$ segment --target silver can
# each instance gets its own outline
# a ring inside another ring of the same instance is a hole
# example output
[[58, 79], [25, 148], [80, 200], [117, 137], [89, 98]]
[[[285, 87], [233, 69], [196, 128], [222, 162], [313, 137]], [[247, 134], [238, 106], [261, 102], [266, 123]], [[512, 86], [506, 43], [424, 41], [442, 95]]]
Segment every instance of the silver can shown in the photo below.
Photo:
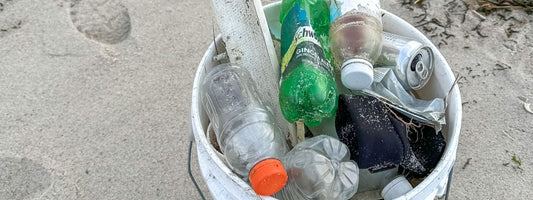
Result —
[[433, 51], [430, 47], [412, 39], [407, 37], [396, 35], [391, 33], [383, 32], [382, 37], [382, 52], [375, 64], [377, 66], [393, 68], [393, 70], [403, 87], [407, 90], [418, 90], [424, 87], [428, 82], [433, 73], [435, 60]]

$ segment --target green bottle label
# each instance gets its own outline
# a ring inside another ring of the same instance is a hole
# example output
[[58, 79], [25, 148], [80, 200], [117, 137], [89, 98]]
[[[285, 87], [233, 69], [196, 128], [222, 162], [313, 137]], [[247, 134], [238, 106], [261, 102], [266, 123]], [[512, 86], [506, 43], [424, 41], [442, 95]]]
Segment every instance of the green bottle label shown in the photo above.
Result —
[[302, 63], [315, 68], [324, 72], [332, 76], [332, 68], [329, 62], [325, 58], [325, 54], [318, 40], [317, 40], [315, 32], [311, 26], [302, 26], [297, 29], [294, 38], [289, 48], [285, 54], [282, 59], [282, 72], [283, 76], [287, 75]]

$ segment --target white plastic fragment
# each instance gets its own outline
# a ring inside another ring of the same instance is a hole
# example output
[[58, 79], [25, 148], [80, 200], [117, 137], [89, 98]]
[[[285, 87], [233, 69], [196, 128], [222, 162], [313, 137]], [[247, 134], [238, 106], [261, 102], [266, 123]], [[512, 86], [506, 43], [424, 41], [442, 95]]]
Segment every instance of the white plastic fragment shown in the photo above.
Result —
[[530, 113], [533, 114], [533, 111], [530, 106], [530, 103], [523, 103], [525, 110]]
[[531, 103], [528, 103], [528, 98], [523, 97], [519, 97], [520, 100], [522, 100], [523, 106], [525, 110], [529, 113], [533, 114], [533, 109], [531, 107]]

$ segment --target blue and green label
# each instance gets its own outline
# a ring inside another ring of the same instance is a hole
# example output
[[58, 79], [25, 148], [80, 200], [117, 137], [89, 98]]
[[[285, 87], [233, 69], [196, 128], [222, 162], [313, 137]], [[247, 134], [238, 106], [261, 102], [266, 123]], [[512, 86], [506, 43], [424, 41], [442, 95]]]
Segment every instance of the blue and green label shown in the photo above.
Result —
[[289, 74], [293, 70], [301, 64], [304, 63], [317, 69], [323, 71], [332, 76], [332, 68], [329, 62], [325, 59], [326, 57], [322, 47], [317, 39], [316, 34], [309, 22], [309, 19], [306, 11], [300, 8], [299, 3], [296, 3], [294, 7], [290, 10], [282, 24], [282, 46], [281, 50], [282, 60], [281, 71], [284, 76]]

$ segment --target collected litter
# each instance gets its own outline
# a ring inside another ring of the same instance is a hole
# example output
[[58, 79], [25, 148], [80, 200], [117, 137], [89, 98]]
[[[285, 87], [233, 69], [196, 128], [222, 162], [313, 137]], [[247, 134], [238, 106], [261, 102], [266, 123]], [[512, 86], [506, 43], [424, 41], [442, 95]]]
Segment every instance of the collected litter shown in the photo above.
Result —
[[321, 135], [305, 140], [294, 147], [282, 160], [283, 163], [289, 177], [288, 182], [284, 189], [273, 196], [282, 199], [300, 200], [303, 199], [350, 199], [357, 191], [359, 180], [359, 169], [356, 163], [350, 159], [350, 154], [346, 145], [335, 139], [329, 136]]
[[434, 70], [434, 56], [433, 52], [429, 46], [426, 46], [415, 40], [405, 37], [397, 35], [391, 33], [383, 32], [382, 49], [381, 53], [376, 63], [378, 65], [391, 68], [399, 81], [406, 91], [418, 90], [424, 87], [428, 82]]
[[410, 146], [407, 131], [407, 127], [398, 119], [392, 113], [380, 100], [370, 96], [360, 95], [346, 95], [342, 94], [340, 97], [339, 109], [336, 118], [337, 133], [341, 142], [345, 143], [350, 148], [351, 158], [363, 169], [367, 169], [371, 172], [397, 167], [401, 165], [416, 171], [425, 171], [423, 167], [416, 158]]
[[362, 1], [350, 0], [339, 0], [337, 1], [332, 1], [332, 8], [337, 7], [338, 12], [336, 12], [339, 16], [331, 22], [330, 31], [330, 37], [332, 53], [337, 67], [341, 74], [341, 81], [346, 88], [354, 90], [360, 90], [369, 88], [373, 81], [373, 65], [380, 55], [381, 49], [383, 27], [381, 17], [381, 12], [379, 0], [366, 0]]
[[[385, 200], [400, 197], [413, 189], [410, 179], [424, 178], [435, 168], [444, 152], [446, 141], [440, 131], [445, 123], [445, 101], [442, 97], [426, 100], [417, 98], [416, 92], [424, 88], [431, 78], [435, 67], [435, 59], [432, 49], [413, 39], [384, 32], [379, 0], [283, 0], [280, 18], [281, 32], [281, 42], [279, 46], [281, 54], [279, 102], [266, 102], [259, 98], [255, 88], [262, 83], [255, 83], [246, 69], [228, 63], [219, 65], [208, 71], [202, 86], [204, 92], [201, 97], [221, 151], [229, 168], [250, 184], [257, 194], [283, 199], [350, 199], [355, 193], [378, 189]], [[288, 123], [298, 123], [302, 140], [291, 149], [268, 105], [279, 103], [283, 115]], [[340, 80], [335, 80], [335, 74], [340, 74]]]
[[255, 85], [247, 71], [230, 64], [222, 64], [213, 68], [209, 73], [203, 84], [205, 93], [202, 94], [202, 100], [216, 135], [218, 143], [231, 169], [243, 177], [248, 177], [253, 188], [259, 195], [271, 195], [282, 189], [286, 182], [287, 175], [279, 158], [288, 152], [288, 148], [285, 139], [270, 112], [258, 97], [255, 90]]
[[387, 103], [392, 107], [418, 121], [433, 125], [435, 129], [440, 130], [442, 125], [446, 123], [444, 116], [445, 114], [445, 102], [443, 98], [435, 98], [431, 100], [424, 100], [416, 98], [412, 92], [404, 89], [396, 77], [391, 68], [377, 68], [374, 70], [375, 78], [375, 82], [371, 85], [371, 89], [366, 89], [360, 92], [368, 95], [373, 96], [382, 100]]
[[314, 127], [321, 123], [322, 118], [332, 117], [335, 113], [337, 106], [337, 87], [333, 77], [333, 73], [328, 54], [324, 53], [324, 49], [329, 49], [328, 38], [329, 25], [323, 21], [325, 20], [329, 21], [329, 9], [327, 1], [288, 0], [283, 1], [280, 22], [282, 24], [281, 35], [281, 53], [282, 59], [281, 70], [282, 76], [281, 81], [279, 102], [284, 117], [291, 123], [301, 119], [309, 126]]
[[445, 123], [445, 102], [443, 98], [435, 98], [431, 100], [422, 100], [417, 98], [412, 92], [423, 88], [428, 82], [434, 71], [434, 54], [430, 47], [424, 45], [419, 42], [409, 38], [389, 33], [383, 32], [383, 45], [381, 54], [376, 64], [381, 67], [374, 69], [374, 82], [370, 89], [364, 90], [364, 93], [377, 97], [385, 101], [398, 110], [403, 113], [422, 122], [433, 125], [438, 131]]
[[373, 173], [366, 170], [361, 170], [359, 176], [360, 174], [360, 182], [358, 192], [363, 192], [377, 189], [381, 191], [381, 196], [385, 199], [394, 199], [401, 196], [406, 193], [413, 189], [412, 185], [409, 182], [403, 175], [398, 172], [398, 168], [393, 168], [382, 171]]

